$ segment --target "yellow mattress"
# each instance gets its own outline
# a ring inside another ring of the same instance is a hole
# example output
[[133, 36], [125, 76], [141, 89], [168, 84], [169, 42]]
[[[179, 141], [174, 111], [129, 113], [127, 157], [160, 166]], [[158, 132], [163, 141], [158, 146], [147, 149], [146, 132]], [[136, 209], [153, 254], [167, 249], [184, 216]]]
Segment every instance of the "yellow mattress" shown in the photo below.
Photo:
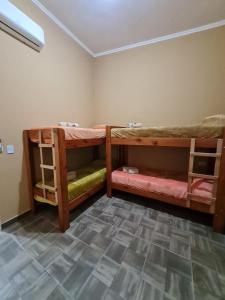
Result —
[[[69, 201], [79, 196], [98, 184], [99, 184], [105, 181], [106, 170], [104, 161], [98, 160], [96, 160], [85, 166], [77, 170], [76, 171], [77, 174], [76, 179], [73, 180], [68, 182], [68, 199]], [[53, 205], [58, 205], [52, 201], [48, 199], [46, 199], [37, 195], [34, 195], [34, 199], [39, 202], [47, 203]], [[41, 187], [41, 183], [37, 183], [35, 187]], [[47, 184], [52, 185], [51, 181]]]
[[191, 138], [219, 138], [223, 137], [223, 134], [225, 126], [225, 115], [215, 115], [217, 116], [212, 116], [205, 119], [199, 124], [195, 125], [181, 126], [173, 126], [165, 127], [167, 126], [153, 127], [129, 128], [116, 128], [112, 129], [112, 137], [122, 138], [143, 137], [160, 137]]

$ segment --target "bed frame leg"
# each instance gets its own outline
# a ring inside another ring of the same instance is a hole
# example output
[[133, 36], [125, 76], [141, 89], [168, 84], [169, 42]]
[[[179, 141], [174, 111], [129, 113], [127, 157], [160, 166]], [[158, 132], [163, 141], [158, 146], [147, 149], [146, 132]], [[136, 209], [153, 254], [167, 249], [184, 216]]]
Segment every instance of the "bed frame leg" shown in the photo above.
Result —
[[220, 163], [219, 178], [217, 188], [216, 198], [215, 209], [215, 214], [213, 220], [213, 230], [220, 233], [224, 233], [225, 227], [225, 129], [224, 132], [223, 137], [222, 154]]
[[59, 228], [61, 232], [64, 232], [70, 227], [69, 222], [70, 224], [69, 219], [69, 209], [64, 207], [60, 207], [60, 204], [58, 207], [58, 218]]
[[31, 144], [29, 138], [28, 132], [29, 131], [25, 130], [23, 132], [23, 140], [24, 156], [26, 168], [27, 176], [28, 195], [30, 203], [31, 212], [34, 214], [36, 213], [37, 209], [37, 205], [33, 198], [33, 186], [34, 178], [32, 170], [32, 161]]
[[106, 128], [106, 161], [107, 179], [107, 197], [111, 198], [112, 196], [112, 182], [111, 178], [112, 168], [112, 157], [111, 140], [111, 128], [112, 127], [108, 126]]
[[57, 187], [58, 209], [58, 215], [59, 227], [62, 232], [65, 232], [69, 227], [69, 213], [68, 198], [67, 175], [66, 151], [65, 144], [65, 135], [64, 131], [60, 128], [54, 130], [55, 152], [56, 168], [57, 172], [56, 173]]

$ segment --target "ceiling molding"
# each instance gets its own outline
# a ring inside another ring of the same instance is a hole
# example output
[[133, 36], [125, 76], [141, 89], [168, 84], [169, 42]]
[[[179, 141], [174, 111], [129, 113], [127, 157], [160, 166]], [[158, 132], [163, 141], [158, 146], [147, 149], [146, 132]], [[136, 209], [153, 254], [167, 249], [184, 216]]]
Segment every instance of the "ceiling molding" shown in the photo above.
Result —
[[65, 26], [57, 17], [53, 14], [41, 3], [37, 0], [31, 0], [32, 2], [54, 22], [68, 35], [86, 51], [93, 57], [95, 58], [112, 54], [124, 51], [131, 49], [161, 42], [177, 38], [195, 33], [223, 26], [225, 26], [225, 19], [212, 23], [198, 27], [193, 28], [179, 32], [159, 37], [144, 41], [136, 43], [131, 44], [117, 48], [97, 53], [92, 52], [84, 43]]
[[109, 55], [115, 53], [124, 51], [135, 48], [144, 46], [161, 42], [177, 38], [195, 33], [219, 27], [225, 25], [225, 19], [223, 20], [205, 25], [187, 30], [167, 35], [152, 39], [136, 43], [106, 51], [98, 53], [95, 53], [94, 56], [96, 58], [102, 56]]
[[43, 12], [54, 22], [68, 35], [87, 52], [93, 57], [95, 57], [95, 54], [76, 36], [61, 22], [58, 18], [54, 15], [42, 4], [37, 0], [31, 0], [35, 5], [39, 7], [39, 9]]

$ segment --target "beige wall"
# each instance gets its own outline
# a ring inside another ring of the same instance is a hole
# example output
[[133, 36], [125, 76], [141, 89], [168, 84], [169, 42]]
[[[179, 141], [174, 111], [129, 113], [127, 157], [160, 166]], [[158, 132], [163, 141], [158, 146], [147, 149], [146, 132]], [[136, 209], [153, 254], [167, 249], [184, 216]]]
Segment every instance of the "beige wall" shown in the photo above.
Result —
[[[148, 126], [196, 123], [206, 116], [218, 113], [225, 113], [225, 26], [216, 29], [210, 30], [171, 40], [102, 57], [95, 60], [94, 79], [95, 122], [100, 123], [107, 123], [117, 125], [124, 125], [131, 121], [138, 121]], [[150, 167], [178, 171], [186, 171], [188, 163], [188, 154], [185, 150], [167, 149], [153, 149], [146, 147], [130, 147], [129, 156], [129, 164], [140, 167]], [[198, 167], [203, 167], [199, 163]]]
[[46, 44], [41, 53], [38, 53], [1, 31], [0, 32], [0, 137], [5, 145], [11, 143], [15, 145], [15, 155], [0, 154], [0, 214], [3, 222], [29, 209], [29, 204], [26, 191], [26, 177], [24, 173], [22, 149], [22, 130], [30, 127], [51, 124], [61, 120], [67, 120], [76, 121], [85, 126], [90, 126], [93, 122], [93, 104], [92, 100], [93, 92], [93, 59], [70, 38], [63, 32], [29, 0], [15, 0], [14, 3], [36, 22], [41, 25], [45, 32]]
[[204, 117], [211, 114], [220, 113], [225, 113], [225, 26], [215, 29], [206, 31], [175, 39], [106, 56], [101, 57], [95, 60], [95, 94], [96, 122], [104, 123], [125, 124], [130, 121], [139, 121], [146, 125], [186, 124], [199, 121]]

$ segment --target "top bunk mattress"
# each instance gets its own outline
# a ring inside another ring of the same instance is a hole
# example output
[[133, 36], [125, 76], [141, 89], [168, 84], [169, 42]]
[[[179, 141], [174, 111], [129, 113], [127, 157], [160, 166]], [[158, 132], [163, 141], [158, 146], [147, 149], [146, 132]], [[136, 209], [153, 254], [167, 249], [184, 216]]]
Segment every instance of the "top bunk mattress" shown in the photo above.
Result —
[[165, 127], [167, 126], [152, 127], [130, 128], [116, 128], [112, 129], [111, 133], [112, 137], [121, 138], [149, 137], [158, 137], [167, 138], [171, 137], [178, 138], [219, 138], [223, 137], [223, 133], [225, 128], [225, 115], [219, 115], [215, 116], [212, 116], [205, 119], [199, 124], [194, 125], [182, 126], [171, 126]]
[[29, 137], [32, 142], [38, 142], [39, 140], [39, 135], [38, 131], [41, 129], [43, 133], [43, 140], [47, 140], [51, 139], [51, 129], [56, 128], [60, 128], [64, 130], [65, 134], [65, 140], [70, 141], [68, 140], [87, 139], [96, 139], [105, 138], [106, 133], [105, 129], [84, 128], [67, 127], [57, 126], [51, 126], [47, 128], [36, 128], [29, 130]]

